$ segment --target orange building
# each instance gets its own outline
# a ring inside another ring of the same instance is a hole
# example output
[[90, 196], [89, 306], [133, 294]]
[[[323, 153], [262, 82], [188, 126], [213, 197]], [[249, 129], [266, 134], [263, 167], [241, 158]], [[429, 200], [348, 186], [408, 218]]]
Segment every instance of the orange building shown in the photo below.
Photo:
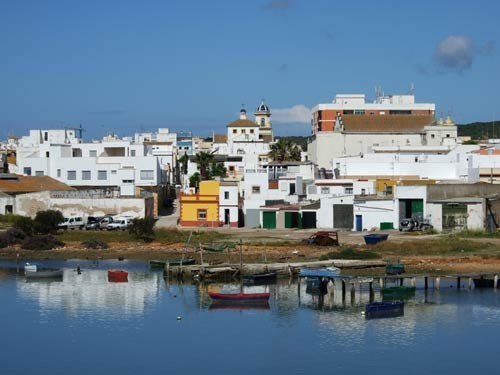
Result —
[[199, 185], [199, 192], [196, 194], [188, 194], [182, 193], [180, 197], [180, 226], [204, 226], [213, 227], [221, 225], [219, 218], [219, 192], [220, 182], [215, 180], [211, 181], [201, 181]]

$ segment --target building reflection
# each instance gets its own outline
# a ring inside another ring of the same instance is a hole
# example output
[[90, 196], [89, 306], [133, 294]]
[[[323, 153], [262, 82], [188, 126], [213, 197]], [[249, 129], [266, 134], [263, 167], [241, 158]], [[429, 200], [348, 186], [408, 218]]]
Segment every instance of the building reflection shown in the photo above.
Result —
[[17, 289], [19, 297], [37, 301], [41, 310], [50, 310], [64, 309], [69, 315], [90, 314], [107, 314], [142, 315], [148, 303], [152, 303], [158, 297], [163, 279], [161, 273], [129, 273], [129, 283], [114, 283], [108, 282], [107, 271], [99, 270], [82, 270], [81, 275], [70, 269], [64, 269], [63, 282], [54, 281], [26, 282], [25, 278], [19, 278], [17, 282]]

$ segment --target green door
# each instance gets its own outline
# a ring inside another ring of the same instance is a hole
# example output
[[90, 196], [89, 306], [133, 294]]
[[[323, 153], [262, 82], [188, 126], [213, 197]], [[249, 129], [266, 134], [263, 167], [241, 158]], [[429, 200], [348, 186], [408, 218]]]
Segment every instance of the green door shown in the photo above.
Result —
[[293, 222], [292, 224], [293, 218], [292, 212], [285, 212], [284, 214], [285, 224], [285, 228], [293, 228]]
[[275, 229], [276, 227], [276, 213], [274, 212], [263, 212], [263, 228], [268, 229]]
[[411, 203], [411, 207], [412, 215], [421, 214], [423, 213], [423, 200], [412, 200]]

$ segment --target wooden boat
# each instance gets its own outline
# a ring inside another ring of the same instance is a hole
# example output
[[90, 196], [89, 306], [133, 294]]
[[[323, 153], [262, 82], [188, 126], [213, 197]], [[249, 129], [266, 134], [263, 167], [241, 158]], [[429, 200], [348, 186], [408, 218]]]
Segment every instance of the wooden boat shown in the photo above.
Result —
[[59, 269], [46, 268], [42, 268], [44, 269], [38, 267], [36, 271], [25, 270], [25, 274], [26, 278], [31, 280], [36, 279], [62, 279], [63, 277], [63, 271]]
[[178, 260], [174, 260], [168, 261], [166, 262], [171, 266], [190, 265], [194, 264], [195, 263], [195, 259], [191, 258], [189, 258], [182, 260], [183, 259]]
[[218, 293], [209, 291], [208, 293], [211, 298], [215, 301], [220, 302], [227, 302], [250, 303], [257, 303], [259, 302], [264, 303], [268, 303], [269, 298], [271, 294], [269, 292], [261, 293]]
[[386, 302], [376, 302], [370, 303], [365, 306], [365, 319], [382, 318], [395, 317], [404, 315], [404, 301], [388, 301]]
[[275, 281], [277, 277], [277, 273], [275, 272], [270, 272], [266, 273], [252, 274], [242, 275], [242, 278], [244, 283], [253, 284], [261, 284], [273, 282]]
[[379, 243], [380, 242], [387, 240], [387, 239], [389, 235], [387, 234], [369, 234], [363, 236], [365, 241], [366, 245], [374, 245]]
[[161, 261], [153, 260], [149, 262], [151, 268], [164, 268], [166, 265], [166, 261]]
[[474, 278], [473, 280], [475, 289], [476, 288], [493, 288], [494, 286], [494, 279], [487, 279], [483, 277], [479, 277], [481, 278]]
[[127, 271], [119, 270], [108, 270], [108, 281], [111, 282], [128, 282], [128, 273]]
[[415, 287], [405, 286], [396, 286], [394, 287], [390, 287], [382, 288], [381, 291], [381, 295], [382, 293], [383, 300], [397, 300], [414, 297], [416, 289]]

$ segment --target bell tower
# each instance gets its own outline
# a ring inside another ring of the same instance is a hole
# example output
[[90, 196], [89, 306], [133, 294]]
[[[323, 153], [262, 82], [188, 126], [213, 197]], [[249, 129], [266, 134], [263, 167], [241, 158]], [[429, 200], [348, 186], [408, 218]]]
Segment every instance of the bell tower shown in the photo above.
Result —
[[254, 114], [256, 123], [259, 127], [259, 138], [263, 140], [264, 143], [269, 143], [273, 141], [273, 137], [271, 119], [270, 120], [271, 114], [269, 108], [265, 103], [263, 99], [260, 104], [257, 108]]

